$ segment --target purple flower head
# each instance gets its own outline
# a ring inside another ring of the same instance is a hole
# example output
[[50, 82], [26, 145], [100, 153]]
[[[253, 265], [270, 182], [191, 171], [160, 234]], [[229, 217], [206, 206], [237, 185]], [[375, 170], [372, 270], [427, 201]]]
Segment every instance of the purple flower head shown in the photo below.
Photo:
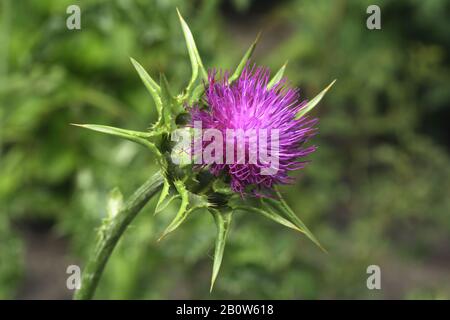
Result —
[[[288, 172], [303, 168], [308, 161], [301, 160], [315, 150], [315, 146], [304, 147], [306, 141], [315, 134], [317, 119], [311, 119], [305, 116], [296, 120], [296, 114], [306, 105], [306, 101], [300, 102], [298, 89], [293, 89], [286, 85], [286, 78], [268, 89], [270, 74], [269, 70], [265, 68], [247, 66], [237, 80], [230, 85], [228, 79], [230, 75], [226, 72], [218, 77], [216, 71], [210, 72], [205, 94], [207, 107], [203, 109], [196, 105], [191, 109], [192, 125], [197, 121], [201, 121], [202, 129], [216, 129], [222, 133], [224, 142], [223, 153], [225, 158], [226, 152], [225, 142], [235, 141], [234, 159], [232, 163], [225, 160], [221, 163], [202, 163], [203, 166], [207, 166], [214, 175], [224, 174], [230, 177], [232, 190], [242, 194], [250, 192], [257, 195], [261, 195], [260, 191], [269, 191], [276, 184], [284, 184], [292, 182], [293, 178], [288, 176]], [[274, 164], [261, 160], [259, 146], [266, 141], [269, 156], [277, 156], [276, 167], [269, 175], [262, 170]], [[245, 132], [255, 131], [258, 139], [254, 140], [245, 134], [244, 140], [238, 140], [237, 135], [231, 136], [226, 129], [231, 129], [236, 132], [240, 129]], [[238, 163], [239, 154], [238, 149], [239, 142], [244, 141], [245, 150], [243, 159]], [[253, 142], [257, 145], [256, 162], [250, 162], [251, 147]], [[263, 131], [267, 131], [267, 141], [261, 138]], [[203, 149], [208, 144], [203, 142]], [[275, 140], [271, 140], [271, 136], [275, 136]]]

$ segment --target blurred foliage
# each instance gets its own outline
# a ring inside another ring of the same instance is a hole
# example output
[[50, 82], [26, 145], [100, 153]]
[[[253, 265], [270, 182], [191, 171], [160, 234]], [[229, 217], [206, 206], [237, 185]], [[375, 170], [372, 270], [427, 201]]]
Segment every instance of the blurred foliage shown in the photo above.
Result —
[[[130, 143], [71, 127], [68, 123], [97, 123], [142, 130], [154, 122], [156, 109], [127, 57], [133, 56], [154, 76], [163, 71], [174, 87], [180, 87], [189, 80], [190, 66], [175, 7], [179, 8], [191, 27], [206, 66], [232, 68], [260, 29], [264, 31], [254, 60], [276, 70], [288, 59], [286, 74], [293, 85], [300, 87], [303, 97], [310, 98], [335, 78], [339, 80], [314, 112], [320, 117], [320, 133], [314, 141], [320, 148], [311, 158], [313, 163], [300, 172], [297, 185], [283, 188], [289, 202], [330, 252], [327, 256], [302, 237], [251, 214], [237, 216], [230, 234], [221, 273], [212, 294], [208, 291], [215, 227], [209, 215], [198, 213], [177, 232], [160, 243], [155, 242], [171, 218], [170, 214], [153, 216], [154, 201], [146, 206], [120, 242], [107, 267], [97, 294], [97, 298], [382, 298], [450, 298], [450, 169], [448, 120], [450, 97], [449, 85], [450, 9], [449, 1], [377, 1], [382, 11], [382, 30], [371, 31], [366, 28], [366, 8], [372, 1], [265, 1], [237, 0], [233, 1], [91, 0], [78, 1], [82, 12], [82, 30], [68, 31], [65, 25], [66, 8], [75, 1], [20, 1], [2, 0], [0, 15], [0, 126], [1, 130], [0, 201], [0, 298], [15, 297], [24, 280], [24, 244], [14, 224], [38, 220], [52, 221], [52, 232], [68, 238], [68, 255], [82, 262], [91, 248], [95, 229], [106, 212], [106, 198], [112, 188], [118, 185], [127, 196], [155, 170], [154, 159], [143, 149]], [[371, 264], [380, 265], [382, 272], [382, 291], [371, 291], [366, 288], [366, 267]]]

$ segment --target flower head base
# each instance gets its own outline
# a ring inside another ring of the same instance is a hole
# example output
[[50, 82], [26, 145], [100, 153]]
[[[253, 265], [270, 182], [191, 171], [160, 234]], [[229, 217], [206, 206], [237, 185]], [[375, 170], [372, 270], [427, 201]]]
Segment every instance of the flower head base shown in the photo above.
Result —
[[[305, 143], [315, 134], [317, 119], [311, 119], [306, 116], [295, 118], [307, 102], [300, 102], [298, 90], [286, 86], [286, 79], [282, 79], [273, 86], [269, 86], [270, 73], [268, 69], [259, 67], [251, 67], [247, 65], [238, 79], [230, 84], [228, 72], [218, 77], [215, 71], [209, 73], [208, 82], [205, 94], [208, 109], [202, 109], [196, 106], [191, 109], [192, 125], [196, 122], [201, 122], [203, 130], [208, 129], [215, 129], [221, 132], [224, 139], [223, 154], [228, 156], [226, 148], [230, 145], [234, 146], [231, 159], [217, 163], [203, 163], [215, 176], [224, 173], [231, 178], [231, 189], [242, 194], [250, 190], [255, 194], [259, 195], [261, 191], [268, 191], [276, 184], [286, 184], [294, 180], [287, 174], [291, 171], [303, 168], [307, 162], [303, 158], [315, 150], [315, 146], [305, 147]], [[239, 161], [239, 144], [237, 132], [244, 133], [243, 148], [241, 155], [246, 158]], [[266, 162], [264, 160], [262, 147], [267, 147]], [[258, 161], [249, 161], [252, 156]]]

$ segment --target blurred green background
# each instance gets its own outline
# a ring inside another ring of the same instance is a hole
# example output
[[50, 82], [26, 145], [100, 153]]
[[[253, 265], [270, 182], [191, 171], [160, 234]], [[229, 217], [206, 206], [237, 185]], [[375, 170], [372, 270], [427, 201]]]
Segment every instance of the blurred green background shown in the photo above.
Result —
[[[389, 299], [450, 298], [450, 158], [449, 149], [450, 89], [450, 2], [445, 0], [421, 1], [310, 0], [263, 1], [249, 0], [219, 1], [137, 0], [0, 1], [0, 126], [1, 130], [0, 191], [0, 298], [38, 299], [43, 298], [69, 299], [73, 293], [66, 288], [66, 267], [71, 264], [82, 265], [93, 246], [96, 229], [106, 212], [105, 205], [109, 190], [118, 185], [126, 196], [156, 170], [153, 156], [137, 145], [72, 127], [68, 123], [100, 123], [144, 131], [156, 118], [153, 103], [128, 58], [132, 55], [154, 76], [164, 71], [172, 85], [180, 89], [190, 77], [190, 64], [175, 9], [179, 8], [192, 29], [206, 67], [233, 68], [260, 30], [263, 34], [252, 61], [277, 69], [288, 59], [287, 75], [306, 100], [312, 97], [335, 78], [339, 80], [314, 112], [320, 119], [320, 134], [313, 140], [320, 148], [311, 156], [312, 164], [298, 174], [297, 184], [282, 188], [290, 204], [330, 252], [325, 255], [305, 238], [255, 215], [240, 215], [234, 220], [215, 291], [209, 293], [215, 225], [208, 214], [195, 214], [178, 231], [160, 243], [155, 242], [171, 217], [171, 212], [153, 218], [154, 201], [147, 205], [122, 238], [107, 267], [95, 297], [110, 299], [221, 298], [302, 299], [335, 298]], [[381, 6], [382, 30], [366, 29], [366, 9], [371, 3]], [[373, 264], [381, 266], [382, 290], [366, 289], [366, 267]], [[66, 29], [66, 7], [72, 4], [81, 6], [81, 30]]]

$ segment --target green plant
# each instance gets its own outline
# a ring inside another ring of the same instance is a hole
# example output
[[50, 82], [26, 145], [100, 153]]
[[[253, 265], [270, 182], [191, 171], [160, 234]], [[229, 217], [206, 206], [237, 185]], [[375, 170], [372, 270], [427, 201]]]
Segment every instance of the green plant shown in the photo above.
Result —
[[[213, 215], [217, 230], [211, 285], [212, 291], [222, 260], [226, 240], [234, 211], [245, 211], [258, 213], [278, 223], [302, 233], [323, 249], [315, 237], [285, 202], [280, 192], [276, 189], [276, 198], [258, 197], [245, 199], [234, 191], [233, 183], [229, 187], [222, 179], [202, 170], [193, 170], [193, 164], [177, 166], [170, 162], [170, 157], [173, 147], [168, 137], [179, 127], [185, 127], [186, 123], [182, 119], [189, 115], [184, 106], [199, 103], [205, 90], [205, 83], [199, 83], [199, 79], [208, 80], [208, 75], [202, 62], [190, 29], [178, 11], [180, 21], [185, 38], [192, 67], [192, 76], [185, 89], [179, 95], [174, 95], [165, 76], [161, 74], [159, 84], [155, 82], [139, 63], [130, 59], [153, 99], [158, 113], [157, 122], [147, 131], [135, 131], [102, 125], [86, 124], [74, 124], [80, 127], [123, 138], [139, 144], [151, 151], [156, 158], [160, 171], [139, 188], [128, 201], [122, 204], [120, 191], [115, 191], [110, 200], [112, 209], [100, 228], [94, 254], [90, 258], [84, 271], [81, 286], [75, 295], [75, 299], [88, 299], [92, 297], [103, 270], [116, 244], [129, 224], [139, 211], [152, 196], [161, 190], [160, 196], [156, 207], [156, 212], [162, 211], [172, 201], [177, 198], [181, 199], [180, 207], [175, 217], [159, 239], [176, 230], [195, 210], [205, 209]], [[256, 40], [248, 50], [232, 75], [224, 80], [226, 86], [242, 77], [255, 46]], [[308, 103], [300, 106], [293, 119], [300, 122], [308, 112], [314, 108], [333, 84], [333, 82]], [[284, 83], [282, 78], [285, 67], [284, 65], [264, 89], [278, 95], [282, 91]], [[288, 99], [287, 107], [291, 107], [291, 103]]]

